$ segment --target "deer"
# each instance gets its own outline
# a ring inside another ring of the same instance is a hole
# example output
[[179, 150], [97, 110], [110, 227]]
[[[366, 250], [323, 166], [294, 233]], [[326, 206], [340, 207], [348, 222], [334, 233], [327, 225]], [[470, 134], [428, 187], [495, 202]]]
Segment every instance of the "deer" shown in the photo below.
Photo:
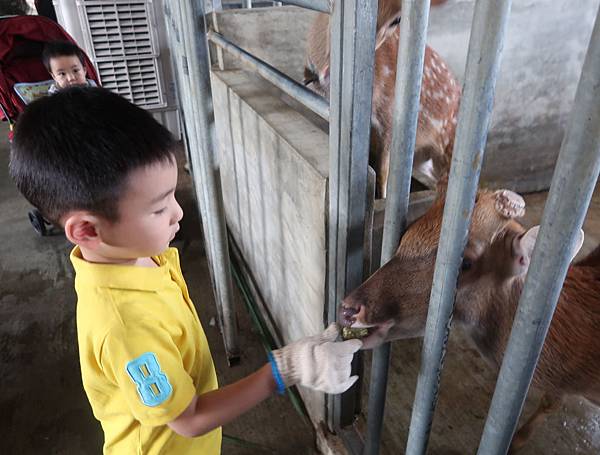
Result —
[[[461, 91], [458, 81], [440, 55], [427, 45], [425, 51], [413, 169], [422, 177], [421, 181], [427, 186], [434, 188], [448, 162], [453, 148]], [[401, 0], [379, 0], [374, 65], [369, 163], [376, 173], [376, 198], [385, 198], [389, 168], [397, 61], [400, 32]], [[330, 83], [329, 74], [330, 41], [329, 22], [329, 14], [319, 14], [313, 22], [308, 35], [303, 84], [328, 100]], [[432, 1], [434, 5], [444, 3], [445, 0]]]
[[[464, 255], [459, 273], [452, 323], [463, 330], [485, 360], [496, 370], [500, 368], [540, 226], [525, 229], [516, 219], [524, 215], [525, 205], [522, 197], [509, 190], [480, 190], [477, 194]], [[557, 410], [566, 395], [577, 395], [600, 407], [600, 259], [600, 246], [582, 260], [570, 264], [531, 384], [543, 393], [539, 407], [513, 436], [509, 453], [515, 453], [524, 446], [535, 428], [551, 413]], [[443, 189], [428, 211], [408, 227], [393, 258], [343, 300], [340, 307], [339, 321], [341, 325], [354, 328], [368, 328], [370, 334], [364, 340], [366, 347], [371, 348], [385, 341], [420, 337], [424, 335], [436, 255], [439, 242], [444, 204]], [[584, 235], [581, 230], [572, 251], [572, 259], [581, 247]]]

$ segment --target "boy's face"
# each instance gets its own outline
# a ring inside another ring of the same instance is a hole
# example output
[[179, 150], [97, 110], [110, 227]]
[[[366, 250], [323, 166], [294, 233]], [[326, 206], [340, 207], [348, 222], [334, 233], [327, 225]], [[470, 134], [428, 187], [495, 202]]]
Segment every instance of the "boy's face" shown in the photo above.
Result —
[[134, 170], [129, 177], [119, 204], [119, 220], [113, 223], [103, 222], [99, 230], [102, 240], [101, 253], [104, 257], [121, 260], [154, 256], [163, 252], [169, 245], [179, 228], [179, 222], [183, 216], [183, 212], [175, 197], [175, 190], [177, 182], [177, 166], [173, 158], [173, 162], [157, 163], [153, 165]]
[[82, 85], [86, 84], [86, 71], [79, 59], [76, 55], [71, 55], [69, 56], [64, 56], [54, 57], [50, 59], [49, 63], [51, 71], [51, 75], [59, 88], [64, 89], [76, 85]]

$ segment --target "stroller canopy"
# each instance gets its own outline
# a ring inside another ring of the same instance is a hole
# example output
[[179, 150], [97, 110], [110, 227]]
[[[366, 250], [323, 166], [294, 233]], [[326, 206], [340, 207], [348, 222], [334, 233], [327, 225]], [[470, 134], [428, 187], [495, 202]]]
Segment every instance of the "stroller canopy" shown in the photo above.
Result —
[[[16, 83], [45, 81], [51, 78], [42, 62], [42, 54], [45, 43], [52, 41], [67, 41], [77, 44], [71, 36], [58, 24], [42, 16], [15, 16], [0, 18], [0, 104], [2, 108], [0, 112], [0, 120], [7, 116], [9, 120], [16, 120], [18, 115], [25, 107], [23, 102], [13, 89]], [[85, 55], [85, 65], [88, 78], [99, 84], [97, 73], [89, 58]]]

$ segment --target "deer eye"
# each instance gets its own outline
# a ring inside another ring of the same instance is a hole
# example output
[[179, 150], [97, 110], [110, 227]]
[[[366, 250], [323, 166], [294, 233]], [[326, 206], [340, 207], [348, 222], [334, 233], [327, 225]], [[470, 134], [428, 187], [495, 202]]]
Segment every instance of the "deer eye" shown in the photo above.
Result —
[[471, 269], [472, 267], [472, 261], [468, 258], [463, 258], [463, 260], [461, 266], [461, 271], [467, 271]]

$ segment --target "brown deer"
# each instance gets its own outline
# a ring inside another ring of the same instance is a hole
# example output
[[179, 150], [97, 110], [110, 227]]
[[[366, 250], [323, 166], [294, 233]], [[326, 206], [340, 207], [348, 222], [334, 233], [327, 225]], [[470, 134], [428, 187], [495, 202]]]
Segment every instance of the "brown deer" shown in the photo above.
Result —
[[[460, 88], [458, 82], [440, 56], [428, 46], [425, 52], [423, 77], [420, 95], [420, 103], [414, 161], [414, 168], [422, 175], [429, 186], [434, 186], [452, 152], [460, 97]], [[385, 197], [392, 137], [392, 122], [396, 75], [396, 66], [399, 40], [400, 8], [401, 0], [380, 0], [377, 20], [371, 124], [371, 138], [370, 163], [376, 173], [376, 197]], [[304, 84], [326, 98], [329, 98], [329, 14], [319, 14], [312, 25], [308, 38], [306, 60], [304, 74]], [[438, 0], [431, 3], [440, 4], [446, 0]]]
[[[510, 191], [479, 191], [458, 282], [453, 321], [465, 330], [483, 357], [496, 368], [500, 367], [538, 231], [538, 226], [525, 230], [514, 218], [524, 215], [524, 199]], [[533, 379], [533, 385], [544, 392], [542, 402], [531, 418], [516, 432], [511, 445], [511, 453], [524, 445], [533, 429], [550, 413], [557, 409], [565, 395], [579, 395], [600, 407], [600, 269], [600, 246], [582, 261], [570, 266], [560, 297]], [[366, 343], [370, 348], [382, 341], [423, 336], [441, 227], [444, 198], [443, 191], [428, 212], [408, 228], [394, 257], [342, 302], [340, 320], [346, 326], [371, 327]], [[582, 231], [572, 257], [581, 247], [584, 236]]]

